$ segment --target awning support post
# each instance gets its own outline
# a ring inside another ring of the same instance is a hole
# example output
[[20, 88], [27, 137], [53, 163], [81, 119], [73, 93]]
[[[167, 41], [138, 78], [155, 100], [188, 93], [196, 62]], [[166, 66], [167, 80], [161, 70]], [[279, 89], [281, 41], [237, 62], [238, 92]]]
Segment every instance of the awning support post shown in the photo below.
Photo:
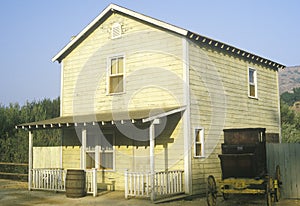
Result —
[[150, 146], [150, 163], [151, 181], [151, 201], [154, 201], [155, 199], [155, 124], [159, 124], [159, 119], [156, 119], [151, 122], [149, 130]]
[[86, 145], [87, 131], [85, 127], [82, 130], [82, 140], [81, 155], [81, 169], [86, 170]]
[[30, 192], [32, 185], [32, 177], [33, 161], [33, 136], [32, 131], [29, 131], [29, 153], [28, 168], [28, 189]]

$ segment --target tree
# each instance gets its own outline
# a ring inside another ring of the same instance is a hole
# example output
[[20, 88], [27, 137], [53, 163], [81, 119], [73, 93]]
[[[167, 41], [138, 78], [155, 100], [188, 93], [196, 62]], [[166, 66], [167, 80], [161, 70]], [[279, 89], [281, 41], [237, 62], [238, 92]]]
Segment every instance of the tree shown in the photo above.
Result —
[[[298, 114], [293, 110], [292, 110], [290, 105], [294, 105], [294, 101], [289, 103], [285, 102], [286, 99], [282, 99], [281, 102], [281, 106], [280, 110], [281, 114], [281, 121], [282, 137], [282, 141], [284, 142], [288, 142], [293, 143], [291, 142], [296, 142], [300, 143], [300, 114]], [[296, 95], [291, 95], [293, 101], [298, 98]], [[300, 89], [295, 89], [295, 94], [300, 94]]]
[[[58, 117], [60, 112], [59, 113], [60, 99], [58, 98], [53, 100], [47, 99], [40, 101], [26, 102], [26, 104], [21, 107], [18, 103], [12, 103], [7, 106], [0, 104], [0, 162], [28, 162], [28, 132], [21, 129], [16, 130], [14, 126], [24, 123], [38, 121]], [[49, 146], [60, 145], [61, 141], [61, 134], [60, 130], [38, 130], [34, 132], [34, 145], [45, 146]], [[23, 170], [28, 168], [3, 166], [1, 164], [0, 171], [5, 172], [15, 172], [24, 173]]]

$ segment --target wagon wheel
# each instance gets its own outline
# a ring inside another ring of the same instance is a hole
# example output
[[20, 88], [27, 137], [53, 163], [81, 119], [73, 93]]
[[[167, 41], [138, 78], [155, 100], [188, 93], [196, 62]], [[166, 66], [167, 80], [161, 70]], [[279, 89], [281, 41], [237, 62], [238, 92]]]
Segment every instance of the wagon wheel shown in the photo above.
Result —
[[[228, 193], [224, 193], [223, 191], [222, 195], [224, 200], [228, 200], [229, 198], [229, 194]], [[229, 189], [229, 185], [224, 185], [224, 190]]]
[[214, 176], [210, 175], [207, 180], [207, 202], [208, 206], [216, 206], [217, 198], [217, 189], [215, 180]]
[[276, 182], [277, 180], [277, 187], [275, 189], [275, 200], [278, 202], [280, 200], [281, 196], [280, 187], [282, 183], [281, 178], [280, 166], [278, 164], [276, 167], [275, 178]]
[[266, 192], [267, 206], [272, 206], [275, 201], [274, 186], [274, 182], [272, 177], [268, 177], [267, 179]]

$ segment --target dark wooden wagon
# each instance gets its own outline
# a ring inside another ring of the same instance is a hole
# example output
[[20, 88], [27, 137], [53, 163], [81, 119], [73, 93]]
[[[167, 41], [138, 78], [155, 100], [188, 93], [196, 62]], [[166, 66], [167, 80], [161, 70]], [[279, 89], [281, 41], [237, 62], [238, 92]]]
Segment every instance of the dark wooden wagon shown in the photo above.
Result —
[[222, 152], [219, 156], [221, 162], [222, 178], [220, 181], [216, 182], [214, 176], [210, 175], [207, 180], [207, 202], [209, 206], [215, 206], [218, 193], [223, 195], [223, 199], [227, 200], [230, 194], [265, 194], [266, 196], [267, 206], [272, 206], [275, 201], [279, 201], [280, 197], [280, 186], [281, 182], [280, 171], [280, 167], [276, 165], [276, 171], [273, 177], [267, 173], [266, 154], [266, 141], [265, 128], [244, 128], [242, 129], [224, 129], [224, 144], [222, 144]]

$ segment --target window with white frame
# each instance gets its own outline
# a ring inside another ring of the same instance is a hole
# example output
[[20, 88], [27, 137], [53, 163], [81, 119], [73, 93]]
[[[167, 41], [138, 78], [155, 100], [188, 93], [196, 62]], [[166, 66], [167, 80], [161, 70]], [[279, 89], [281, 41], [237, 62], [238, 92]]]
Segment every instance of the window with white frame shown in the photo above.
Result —
[[252, 97], [257, 98], [257, 72], [256, 70], [252, 68], [248, 68], [248, 93], [249, 97]]
[[205, 156], [204, 145], [204, 129], [202, 128], [197, 128], [195, 129], [194, 138], [194, 157], [203, 157]]
[[94, 168], [108, 170], [114, 170], [114, 146], [113, 148], [114, 142], [114, 137], [113, 133], [107, 133], [99, 135], [95, 135], [95, 133], [91, 132], [87, 135], [86, 162], [86, 167], [87, 169]]
[[120, 23], [117, 22], [113, 24], [111, 28], [111, 38], [113, 39], [120, 38], [122, 34], [122, 27]]
[[120, 57], [114, 57], [109, 59], [109, 69], [108, 74], [109, 72], [108, 89], [108, 93], [111, 94], [120, 93], [124, 92], [124, 57], [122, 56], [118, 56]]

